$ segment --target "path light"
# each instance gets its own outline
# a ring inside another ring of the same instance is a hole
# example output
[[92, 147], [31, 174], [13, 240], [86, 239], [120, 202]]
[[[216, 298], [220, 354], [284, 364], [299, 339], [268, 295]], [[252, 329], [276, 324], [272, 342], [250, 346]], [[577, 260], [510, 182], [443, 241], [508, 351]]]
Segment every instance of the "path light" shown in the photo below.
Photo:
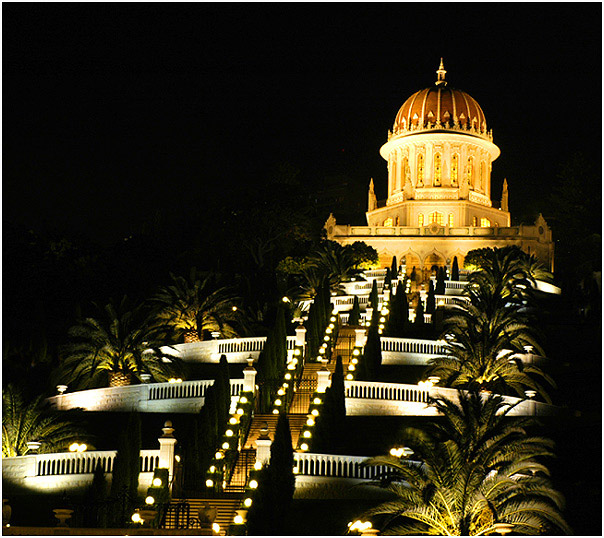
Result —
[[229, 424], [233, 425], [237, 424], [238, 420], [237, 420], [236, 416], [232, 416], [229, 420]]
[[276, 399], [274, 403], [276, 405], [274, 406], [278, 406], [282, 405], [282, 401], [280, 399]]
[[440, 377], [438, 376], [429, 376], [428, 379], [428, 381], [432, 383], [432, 385], [435, 385], [439, 383], [440, 379]]
[[330, 338], [327, 334], [324, 338], [324, 341], [328, 342], [330, 339]]
[[[261, 470], [262, 468], [262, 462], [258, 461], [257, 460], [254, 464], [254, 470]], [[251, 486], [251, 481], [250, 483], [250, 487], [254, 487], [255, 486]], [[256, 485], [257, 487], [257, 483], [256, 481]], [[255, 482], [254, 480], [253, 482]]]
[[209, 488], [213, 487], [214, 483], [213, 480], [209, 479], [207, 479], [205, 483], [207, 485], [205, 486]]
[[232, 311], [234, 311], [234, 312], [238, 310], [237, 306], [232, 306]]
[[233, 430], [229, 429], [227, 431], [226, 429], [225, 435], [228, 437], [232, 437], [234, 433]]
[[[249, 487], [252, 489], [256, 489], [258, 486], [258, 482], [254, 479], [249, 482]], [[261, 462], [256, 462], [256, 464], [260, 464], [259, 466], [261, 469], [262, 465]]]
[[222, 445], [222, 449], [227, 450], [231, 447], [230, 446], [228, 442], [224, 442]]
[[155, 499], [151, 496], [147, 496], [145, 499], [145, 503], [148, 505], [153, 505], [155, 503]]
[[309, 430], [305, 430], [303, 433], [303, 437], [306, 438], [310, 438], [312, 435], [310, 431]]
[[211, 331], [211, 337], [214, 339], [218, 339], [220, 336], [220, 331]]
[[160, 487], [162, 485], [162, 481], [161, 478], [157, 477], [153, 479], [152, 484], [152, 485], [156, 487]]
[[60, 395], [64, 394], [68, 387], [67, 385], [57, 385], [56, 387], [57, 391]]
[[180, 462], [181, 460], [181, 459], [180, 455], [176, 454], [175, 456], [175, 460], [176, 462]]
[[308, 444], [304, 443], [302, 443], [300, 447], [301, 450], [303, 451], [307, 451], [309, 447], [308, 448]]
[[537, 394], [538, 393], [534, 390], [525, 390], [524, 392], [527, 398], [531, 399], [535, 397]]
[[132, 514], [131, 518], [132, 522], [137, 523], [143, 523], [143, 521], [138, 510]]
[[318, 405], [322, 403], [322, 400], [320, 398], [316, 397], [315, 399], [314, 397], [313, 404]]
[[239, 399], [239, 402], [243, 404], [249, 403], [248, 402], [247, 397], [243, 396], [242, 395]]
[[246, 508], [249, 508], [252, 504], [252, 499], [250, 498], [246, 498], [243, 503]]
[[315, 422], [313, 418], [308, 418], [306, 424], [308, 426], [314, 426], [315, 424]]
[[351, 374], [347, 374], [346, 377], [347, 380], [353, 380], [353, 375]]
[[498, 522], [493, 524], [495, 531], [499, 534], [503, 536], [512, 532], [514, 525], [509, 523]]
[[216, 472], [216, 468], [213, 464], [212, 466], [210, 466], [209, 471], [210, 473], [214, 473]]
[[244, 520], [242, 516], [238, 514], [234, 517], [233, 521], [235, 524], [240, 525], [244, 523]]
[[291, 380], [291, 376], [292, 377], [290, 373], [286, 373], [285, 376], [284, 376], [286, 380]]
[[354, 348], [356, 349], [353, 349], [353, 355], [356, 356], [360, 355], [360, 350], [358, 348]]
[[352, 364], [356, 365], [358, 363], [358, 359], [354, 358], [351, 361]]
[[215, 453], [215, 459], [219, 460], [223, 458], [223, 456], [222, 452], [219, 451]]
[[287, 297], [285, 295], [282, 299], [282, 302], [286, 303], [290, 302], [290, 299]]
[[332, 323], [336, 321], [337, 320], [336, 316], [332, 316], [331, 315], [330, 320]]
[[298, 466], [294, 466], [293, 469], [293, 473], [295, 474], [299, 474], [299, 468]]
[[219, 534], [220, 532], [220, 525], [217, 523], [213, 523], [212, 525], [212, 529], [215, 534]]

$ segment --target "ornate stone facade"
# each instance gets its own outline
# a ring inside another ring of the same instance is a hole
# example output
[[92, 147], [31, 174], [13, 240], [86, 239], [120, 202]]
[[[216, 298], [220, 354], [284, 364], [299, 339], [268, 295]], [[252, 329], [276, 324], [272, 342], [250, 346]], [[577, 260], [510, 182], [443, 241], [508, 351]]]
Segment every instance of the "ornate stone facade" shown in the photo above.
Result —
[[445, 79], [446, 72], [441, 59], [435, 85], [415, 93], [405, 101], [396, 116], [393, 128], [379, 152], [388, 164], [388, 194], [385, 202], [377, 202], [371, 181], [366, 217], [368, 226], [337, 225], [332, 214], [325, 225], [328, 238], [346, 245], [360, 239], [377, 249], [383, 265], [388, 265], [394, 255], [411, 270], [413, 266], [421, 269], [450, 264], [454, 255], [461, 264], [468, 251], [476, 248], [515, 245], [536, 256], [553, 270], [553, 244], [551, 230], [540, 214], [534, 226], [511, 226], [511, 217], [508, 208], [508, 184], [504, 182], [500, 207], [494, 207], [491, 198], [491, 165], [501, 152], [493, 142], [492, 132], [487, 129], [486, 117], [477, 102], [465, 92], [450, 87]]

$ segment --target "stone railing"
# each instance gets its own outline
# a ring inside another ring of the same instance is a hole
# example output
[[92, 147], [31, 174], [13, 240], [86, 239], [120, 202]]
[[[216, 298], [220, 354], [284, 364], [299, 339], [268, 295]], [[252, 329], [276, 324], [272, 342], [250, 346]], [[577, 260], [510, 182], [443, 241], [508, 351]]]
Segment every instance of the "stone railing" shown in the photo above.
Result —
[[503, 239], [508, 239], [535, 238], [539, 237], [538, 227], [533, 225], [522, 225], [510, 227], [474, 227], [470, 226], [460, 227], [451, 227], [447, 226], [439, 227], [424, 226], [426, 227], [398, 226], [387, 227], [381, 226], [367, 226], [339, 225], [337, 224], [333, 226], [333, 231], [329, 237], [338, 237], [342, 236], [346, 237], [355, 236], [359, 237], [368, 236], [454, 236], [458, 237], [479, 236], [486, 236], [497, 237]]
[[[360, 308], [366, 308], [369, 303], [369, 294], [365, 295], [357, 295], [335, 296], [331, 297], [331, 302], [334, 308], [334, 313], [339, 313], [343, 311], [351, 310], [354, 303], [354, 298], [357, 296]], [[378, 306], [382, 306], [384, 298], [383, 294], [378, 294]]]
[[[340, 312], [339, 314], [341, 322], [344, 324], [348, 324], [349, 316], [350, 316], [350, 312]], [[366, 319], [366, 314], [361, 312], [360, 316], [360, 320], [363, 324], [364, 323]]]
[[[204, 398], [207, 388], [213, 384], [214, 380], [195, 380], [176, 383], [154, 383], [134, 385], [122, 387], [110, 387], [70, 392], [48, 398], [49, 404], [59, 410], [65, 410], [79, 408], [89, 411], [110, 411], [171, 412], [192, 413], [198, 411], [204, 404]], [[244, 379], [231, 379], [231, 398], [234, 402], [244, 387]]]
[[[164, 353], [175, 356], [186, 362], [201, 362], [218, 363], [221, 355], [225, 354], [229, 363], [245, 363], [250, 356], [256, 360], [265, 346], [266, 337], [250, 337], [248, 338], [221, 339], [179, 344], [168, 346], [163, 346], [161, 349]], [[293, 353], [296, 341], [296, 336], [287, 336], [287, 351]]]
[[336, 478], [348, 478], [366, 480], [372, 480], [385, 473], [389, 469], [385, 466], [365, 466], [363, 463], [368, 459], [365, 457], [361, 457], [298, 452], [294, 454], [294, 464], [297, 476], [327, 477]]
[[[346, 406], [347, 414], [351, 416], [403, 416], [434, 416], [438, 414], [435, 408], [428, 404], [430, 398], [443, 397], [458, 402], [458, 393], [457, 389], [392, 383], [349, 381], [345, 381]], [[515, 406], [509, 415], [526, 416], [545, 416], [555, 414], [557, 407], [530, 399], [523, 399], [504, 395], [503, 399], [505, 403]]]
[[443, 356], [446, 352], [446, 347], [442, 342], [431, 340], [414, 339], [390, 337], [381, 337], [381, 350], [388, 352], [422, 354], [434, 356]]
[[437, 306], [448, 305], [462, 305], [466, 304], [470, 302], [470, 298], [462, 295], [435, 295], [435, 301]]
[[[67, 452], [63, 453], [37, 454], [15, 457], [2, 458], [2, 469], [3, 485], [9, 489], [16, 487], [20, 490], [24, 488], [33, 491], [42, 491], [52, 493], [59, 493], [66, 491], [82, 490], [89, 486], [92, 482], [95, 470], [99, 464], [105, 473], [112, 473], [117, 450], [108, 451], [89, 451], [78, 453]], [[139, 462], [139, 493], [144, 493], [151, 483], [153, 472], [159, 465], [160, 459], [160, 450], [141, 450]]]
[[384, 278], [386, 273], [386, 269], [377, 269], [373, 270], [369, 270], [363, 271], [363, 275], [367, 278]]
[[416, 385], [412, 385], [366, 381], [345, 381], [345, 392], [346, 398], [387, 400], [392, 400], [417, 403], [428, 403], [429, 391]]

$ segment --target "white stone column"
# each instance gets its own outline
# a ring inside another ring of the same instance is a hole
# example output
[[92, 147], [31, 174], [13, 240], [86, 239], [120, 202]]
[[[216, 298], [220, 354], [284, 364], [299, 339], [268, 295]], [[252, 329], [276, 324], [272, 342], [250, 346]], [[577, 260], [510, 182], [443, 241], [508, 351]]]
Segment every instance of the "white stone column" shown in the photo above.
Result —
[[248, 365], [243, 371], [244, 378], [243, 387], [243, 391], [246, 392], [252, 391], [251, 392], [255, 393], [255, 380], [257, 372], [253, 366], [253, 360], [250, 355], [248, 359]]
[[324, 368], [316, 372], [317, 378], [317, 392], [321, 393], [325, 392], [327, 388], [329, 388], [331, 382], [330, 379], [331, 374], [329, 370], [324, 366], [322, 367]]
[[159, 468], [167, 468], [169, 472], [169, 484], [171, 489], [173, 474], [174, 476], [174, 464], [175, 446], [177, 442], [173, 434], [174, 430], [171, 421], [166, 421], [163, 428], [162, 427], [163, 435], [158, 440], [160, 445]]
[[355, 347], [362, 347], [365, 345], [366, 337], [366, 330], [364, 329], [355, 329]]
[[295, 345], [298, 346], [304, 347], [305, 343], [306, 328], [301, 324], [295, 329], [296, 336]]
[[269, 463], [270, 457], [270, 447], [272, 442], [268, 434], [268, 426], [266, 422], [261, 426], [260, 431], [261, 435], [255, 442], [257, 448], [256, 457], [256, 461], [261, 463], [263, 465]]

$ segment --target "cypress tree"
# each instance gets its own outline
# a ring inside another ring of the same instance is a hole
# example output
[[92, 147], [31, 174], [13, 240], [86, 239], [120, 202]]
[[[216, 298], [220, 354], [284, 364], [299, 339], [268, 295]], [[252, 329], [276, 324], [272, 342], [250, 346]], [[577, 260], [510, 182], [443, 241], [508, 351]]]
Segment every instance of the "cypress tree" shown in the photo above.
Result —
[[423, 326], [424, 324], [424, 306], [420, 296], [418, 299], [418, 305], [416, 309], [416, 313], [415, 324]]
[[408, 328], [409, 320], [409, 307], [408, 298], [405, 289], [401, 283], [399, 294], [400, 294], [399, 305], [400, 314], [403, 320], [403, 337], [406, 332]]
[[405, 313], [406, 305], [406, 296], [402, 284], [398, 284], [390, 302], [390, 312], [385, 330], [386, 335], [396, 337], [402, 337], [404, 332], [404, 327], [409, 313]]
[[136, 413], [130, 413], [125, 424], [122, 428], [118, 437], [118, 446], [113, 468], [110, 495], [118, 508], [112, 512], [112, 523], [117, 526], [121, 526], [130, 515], [137, 500], [138, 494], [139, 464], [141, 445], [141, 435], [140, 416]]
[[398, 267], [396, 255], [394, 256], [393, 257], [391, 267], [391, 275], [390, 275], [392, 279], [397, 278], [398, 274]]
[[251, 509], [248, 514], [248, 535], [284, 535], [288, 518], [288, 514], [295, 488], [295, 477], [293, 473], [293, 452], [289, 422], [286, 413], [280, 413], [271, 448], [270, 464], [261, 474], [259, 482], [260, 486]]
[[437, 274], [436, 287], [435, 291], [437, 295], [444, 295], [445, 293], [445, 281], [446, 277], [445, 270], [442, 266], [438, 270]]
[[383, 285], [383, 288], [387, 288], [385, 287], [390, 286], [392, 278], [391, 272], [389, 268], [386, 268], [386, 272]]
[[348, 325], [359, 325], [360, 321], [360, 307], [359, 303], [358, 296], [354, 296], [353, 306], [349, 316]]
[[451, 274], [451, 280], [456, 281], [460, 280], [459, 279], [459, 270], [458, 261], [456, 256], [454, 256]]
[[261, 409], [265, 412], [268, 410], [272, 396], [277, 389], [278, 384], [286, 364], [287, 348], [286, 337], [287, 339], [287, 331], [284, 308], [280, 306], [278, 309], [274, 327], [267, 337], [264, 349], [261, 353], [258, 362], [258, 376], [260, 388], [260, 393], [259, 397]]
[[219, 362], [217, 375], [214, 384], [216, 392], [216, 423], [218, 428], [224, 425], [228, 419], [230, 406], [230, 383], [228, 362], [225, 355], [222, 355]]
[[379, 318], [378, 312], [379, 300], [377, 284], [377, 279], [373, 279], [372, 288], [369, 297], [369, 305], [373, 310], [373, 315], [375, 319], [376, 315]]
[[107, 496], [107, 483], [104, 470], [102, 464], [98, 463], [95, 469], [92, 483], [86, 494], [86, 502], [90, 507], [90, 511], [85, 514], [83, 525], [86, 527], [107, 527], [107, 513], [105, 503]]
[[435, 310], [436, 306], [435, 295], [435, 291], [432, 278], [429, 282], [429, 289], [426, 301], [426, 313], [433, 314]]
[[342, 361], [342, 357], [338, 356], [336, 360], [336, 367], [334, 373], [331, 378], [331, 384], [324, 396], [324, 403], [322, 411], [316, 421], [314, 432], [310, 445], [310, 451], [320, 453], [337, 453], [343, 429], [343, 422], [346, 416], [344, 379]]
[[358, 380], [373, 381], [377, 380], [378, 375], [382, 360], [381, 347], [381, 343], [377, 327], [371, 326], [368, 331], [367, 336], [367, 342], [365, 346], [363, 357], [360, 363], [363, 365], [357, 376]]

